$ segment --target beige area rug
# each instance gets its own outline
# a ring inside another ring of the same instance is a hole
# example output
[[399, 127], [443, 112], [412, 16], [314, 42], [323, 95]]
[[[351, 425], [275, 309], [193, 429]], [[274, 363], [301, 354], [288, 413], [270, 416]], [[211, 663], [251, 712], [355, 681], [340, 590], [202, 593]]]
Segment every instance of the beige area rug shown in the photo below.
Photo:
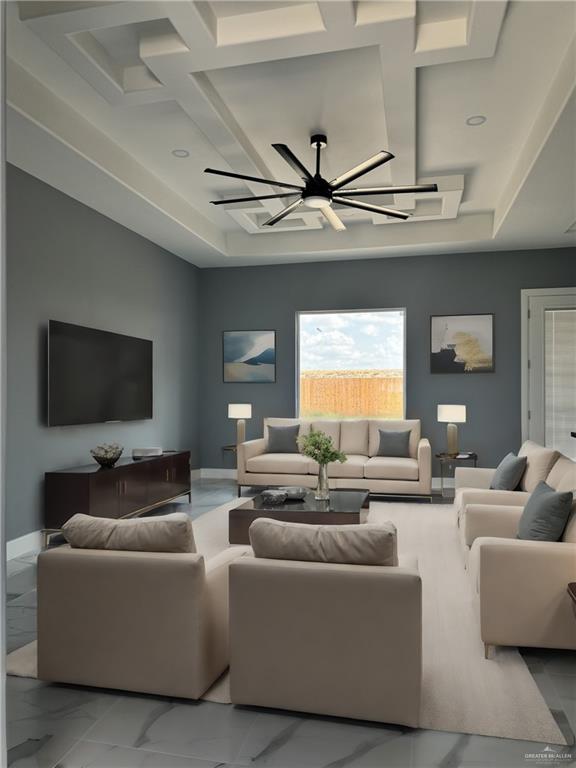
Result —
[[[12, 652], [7, 656], [6, 665], [6, 674], [12, 676], [37, 679], [37, 642], [34, 641]], [[223, 704], [231, 704], [229, 685], [229, 676], [227, 670], [211, 687], [201, 698], [207, 701]]]
[[[397, 526], [399, 553], [417, 555], [423, 584], [423, 696], [420, 726], [427, 729], [566, 745], [566, 741], [521, 656], [515, 648], [498, 648], [491, 660], [485, 660], [474, 596], [463, 563], [452, 506], [419, 504], [371, 502], [369, 518], [371, 522], [392, 521]], [[208, 559], [228, 545], [228, 511], [240, 502], [234, 500], [194, 520], [194, 530], [197, 547]], [[36, 677], [36, 642], [8, 654], [7, 673], [15, 676]], [[224, 674], [204, 696], [205, 700], [230, 704], [228, 675]]]

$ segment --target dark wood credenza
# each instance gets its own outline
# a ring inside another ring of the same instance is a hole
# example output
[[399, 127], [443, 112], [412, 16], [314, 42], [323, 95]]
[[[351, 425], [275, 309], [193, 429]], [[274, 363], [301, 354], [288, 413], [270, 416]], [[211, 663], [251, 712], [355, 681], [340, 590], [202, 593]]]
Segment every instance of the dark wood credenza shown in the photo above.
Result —
[[45, 515], [44, 526], [46, 530], [59, 530], [72, 515], [79, 513], [101, 517], [118, 518], [137, 515], [184, 495], [191, 495], [190, 451], [166, 452], [162, 456], [139, 459], [121, 458], [113, 468], [101, 468], [96, 463], [79, 467], [45, 473]]

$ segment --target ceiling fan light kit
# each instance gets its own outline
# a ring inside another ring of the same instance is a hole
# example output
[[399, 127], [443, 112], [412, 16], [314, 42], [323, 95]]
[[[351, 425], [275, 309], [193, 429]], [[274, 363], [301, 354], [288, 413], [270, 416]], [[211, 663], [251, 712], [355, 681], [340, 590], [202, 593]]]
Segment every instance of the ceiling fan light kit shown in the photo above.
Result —
[[249, 202], [276, 198], [299, 197], [279, 212], [264, 222], [264, 226], [272, 226], [303, 205], [309, 208], [320, 210], [326, 220], [335, 231], [344, 231], [346, 227], [332, 207], [333, 203], [344, 206], [403, 220], [410, 218], [410, 214], [397, 210], [355, 200], [349, 197], [384, 194], [391, 195], [406, 193], [411, 194], [419, 193], [438, 192], [437, 184], [414, 185], [362, 188], [346, 188], [347, 184], [393, 159], [394, 155], [384, 149], [331, 181], [324, 179], [320, 173], [321, 159], [321, 152], [327, 145], [327, 137], [323, 134], [314, 134], [309, 141], [316, 152], [315, 171], [313, 175], [285, 144], [271, 144], [274, 148], [304, 182], [304, 187], [287, 183], [207, 168], [204, 172], [243, 180], [262, 183], [295, 191], [225, 200], [211, 201], [215, 205]]

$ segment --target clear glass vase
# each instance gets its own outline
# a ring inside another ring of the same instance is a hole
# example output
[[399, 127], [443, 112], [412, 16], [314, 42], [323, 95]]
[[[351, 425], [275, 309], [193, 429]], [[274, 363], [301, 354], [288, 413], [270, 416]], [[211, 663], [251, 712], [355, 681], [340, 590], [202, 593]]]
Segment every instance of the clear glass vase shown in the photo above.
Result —
[[315, 494], [315, 500], [328, 500], [330, 496], [329, 490], [328, 469], [326, 464], [320, 464], [318, 474], [318, 482]]

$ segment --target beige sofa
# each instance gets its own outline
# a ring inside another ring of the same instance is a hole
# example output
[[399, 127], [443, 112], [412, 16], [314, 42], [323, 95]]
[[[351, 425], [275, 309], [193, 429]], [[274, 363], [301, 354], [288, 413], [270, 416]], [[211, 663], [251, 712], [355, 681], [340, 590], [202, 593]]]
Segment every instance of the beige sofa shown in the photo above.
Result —
[[78, 549], [63, 546], [40, 553], [38, 560], [38, 675], [40, 680], [126, 690], [175, 697], [198, 699], [229, 665], [228, 568], [231, 562], [245, 553], [247, 548], [232, 548], [205, 562], [203, 555], [149, 552]]
[[[494, 469], [457, 469], [456, 474], [456, 504], [463, 552], [479, 607], [481, 635], [487, 649], [493, 645], [502, 645], [576, 649], [576, 620], [566, 588], [568, 583], [576, 581], [576, 503], [561, 542], [528, 541], [516, 539], [519, 519], [530, 494], [528, 490], [514, 491], [498, 491], [488, 489]], [[544, 480], [557, 491], [576, 491], [576, 462], [556, 453]], [[531, 487], [533, 483], [522, 480], [523, 488]]]
[[[267, 453], [268, 426], [281, 426], [300, 425], [299, 435], [307, 433], [310, 429], [320, 430], [331, 436], [335, 447], [346, 454], [347, 462], [330, 464], [328, 470], [331, 488], [366, 489], [373, 493], [427, 496], [431, 495], [431, 450], [429, 441], [421, 436], [420, 420], [362, 420], [322, 421], [288, 418], [266, 418], [264, 422], [264, 437], [238, 445], [238, 479], [239, 493], [243, 486], [273, 486], [298, 485], [312, 488], [317, 484], [318, 464], [300, 453]], [[378, 457], [379, 429], [411, 431], [408, 458]]]
[[400, 557], [399, 566], [350, 565], [254, 558], [242, 558], [230, 566], [230, 681], [232, 703], [260, 706], [415, 726], [419, 724], [422, 664], [421, 583], [416, 559]]

